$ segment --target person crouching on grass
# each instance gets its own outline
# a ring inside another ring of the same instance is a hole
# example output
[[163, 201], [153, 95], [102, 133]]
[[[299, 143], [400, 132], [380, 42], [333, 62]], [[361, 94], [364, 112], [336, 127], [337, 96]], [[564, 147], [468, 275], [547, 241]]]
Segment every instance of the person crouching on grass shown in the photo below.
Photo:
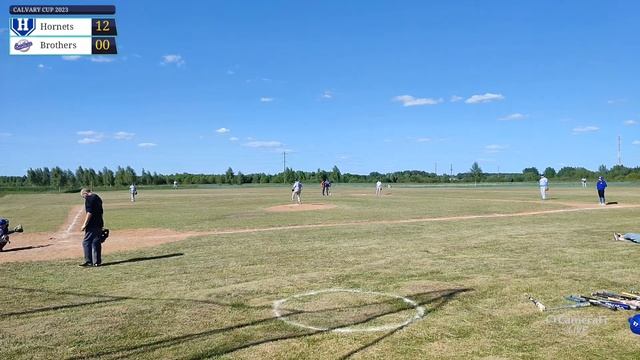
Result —
[[85, 205], [86, 215], [80, 230], [85, 232], [83, 243], [84, 259], [86, 261], [78, 266], [86, 267], [95, 266], [101, 266], [101, 233], [104, 226], [102, 200], [97, 194], [94, 194], [89, 188], [83, 188], [81, 191], [81, 195], [85, 200]]

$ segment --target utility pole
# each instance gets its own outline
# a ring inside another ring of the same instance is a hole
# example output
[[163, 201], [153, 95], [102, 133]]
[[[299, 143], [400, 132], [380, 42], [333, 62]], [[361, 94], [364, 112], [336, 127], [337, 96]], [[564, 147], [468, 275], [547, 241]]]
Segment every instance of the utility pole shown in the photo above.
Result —
[[286, 171], [286, 151], [283, 151], [283, 183], [287, 184], [286, 183], [286, 175], [285, 177]]
[[437, 160], [435, 163], [435, 168], [434, 172], [437, 177]]
[[618, 141], [617, 146], [618, 144], [617, 153], [618, 165], [622, 165], [621, 154], [621, 139], [619, 135], [618, 137]]

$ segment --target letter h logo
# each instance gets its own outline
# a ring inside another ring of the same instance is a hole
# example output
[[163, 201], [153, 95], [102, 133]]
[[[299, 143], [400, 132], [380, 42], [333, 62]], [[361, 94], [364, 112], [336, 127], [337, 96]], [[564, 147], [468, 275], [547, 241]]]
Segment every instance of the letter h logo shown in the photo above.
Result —
[[11, 18], [11, 30], [18, 36], [27, 36], [31, 34], [35, 29], [35, 18]]

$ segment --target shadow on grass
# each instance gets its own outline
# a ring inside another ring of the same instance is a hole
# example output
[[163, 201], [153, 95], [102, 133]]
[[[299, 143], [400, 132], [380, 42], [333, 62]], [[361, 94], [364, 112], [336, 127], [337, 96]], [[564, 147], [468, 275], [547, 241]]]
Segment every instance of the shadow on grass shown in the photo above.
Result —
[[[115, 300], [122, 301], [126, 300], [139, 301], [162, 302], [188, 302], [212, 305], [223, 307], [228, 307], [236, 309], [271, 309], [271, 306], [253, 306], [240, 303], [225, 303], [213, 300], [195, 299], [173, 298], [151, 298], [127, 296], [106, 295], [82, 293], [67, 291], [55, 291], [44, 289], [24, 288], [20, 287], [0, 286], [0, 289], [5, 289], [15, 291], [22, 291], [32, 293], [43, 293], [57, 295], [72, 296], [94, 298], [103, 298], [109, 300]], [[0, 314], [0, 316], [4, 315], [8, 316], [13, 315], [29, 314], [34, 312], [53, 311], [57, 310], [58, 306], [38, 309], [28, 310], [17, 312], [4, 314]], [[92, 303], [83, 303], [79, 304], [61, 305], [61, 307], [68, 306], [72, 307], [76, 305], [89, 304]]]
[[[418, 298], [417, 301], [420, 305], [426, 305], [428, 302], [430, 306], [425, 312], [425, 316], [439, 309], [459, 294], [469, 291], [473, 291], [473, 289], [465, 288], [455, 289], [445, 290], [441, 295], [429, 300], [422, 299]], [[341, 360], [347, 359], [354, 355], [371, 347], [377, 344], [381, 341], [412, 324], [410, 323], [392, 330], [378, 337], [366, 344], [340, 357]]]
[[[325, 330], [317, 330], [307, 331], [301, 334], [294, 334], [267, 338], [234, 346], [222, 347], [203, 352], [186, 358], [192, 360], [201, 360], [228, 354], [255, 346], [274, 342], [305, 337], [320, 334], [331, 332], [338, 329], [351, 327], [363, 324], [376, 319], [413, 308], [411, 306], [400, 309], [397, 309], [379, 313], [363, 319], [338, 326], [328, 328]], [[456, 296], [461, 293], [474, 290], [466, 288], [451, 289], [421, 293], [406, 296], [412, 299], [419, 305], [430, 305], [425, 312], [425, 316], [439, 309]], [[391, 330], [362, 346], [351, 351], [337, 358], [341, 359], [347, 359], [354, 355], [375, 345], [384, 339], [411, 325], [412, 322]], [[298, 313], [309, 313], [307, 311]]]
[[121, 264], [125, 263], [142, 262], [140, 261], [154, 260], [175, 257], [184, 255], [184, 253], [172, 253], [174, 254], [169, 254], [156, 256], [146, 257], [139, 257], [123, 260], [111, 262], [103, 263], [102, 262], [101, 267]]
[[122, 300], [120, 299], [104, 299], [106, 300], [101, 300], [74, 304], [70, 304], [64, 305], [39, 308], [17, 312], [4, 313], [0, 314], [0, 318], [5, 317], [23, 315], [33, 314], [50, 311], [54, 311], [73, 308], [94, 305], [108, 303]]
[[[280, 320], [274, 316], [268, 317], [229, 326], [202, 331], [120, 348], [89, 354], [78, 355], [67, 358], [71, 360], [101, 358], [128, 358], [132, 356], [178, 345], [212, 336]], [[308, 330], [286, 325], [285, 334], [252, 340], [241, 340], [237, 343], [221, 345], [184, 358], [195, 360], [205, 359], [229, 354], [241, 350], [264, 344], [328, 333], [340, 329], [365, 324], [373, 320], [404, 311], [412, 309], [412, 305], [406, 304], [402, 308], [387, 310], [358, 320], [321, 330]], [[99, 297], [106, 298], [97, 301], [43, 308], [11, 313], [1, 314], [1, 316], [15, 316], [85, 306], [96, 305], [111, 302], [127, 300], [150, 301], [181, 301], [202, 303], [234, 308], [268, 309], [272, 306], [252, 306], [244, 304], [241, 306], [235, 303], [227, 304], [215, 301], [195, 299], [165, 299], [102, 295], [67, 292], [57, 292], [48, 290], [0, 286], [0, 288], [38, 293], [38, 292], [62, 295], [70, 295], [86, 297]], [[406, 295], [420, 305], [426, 305], [425, 316], [436, 311], [460, 294], [474, 290], [467, 288], [447, 289]], [[361, 346], [337, 358], [347, 359], [354, 355], [374, 346], [380, 342], [412, 324], [412, 322], [389, 331]], [[300, 311], [292, 309], [285, 316], [309, 313], [319, 313], [388, 303], [395, 300], [374, 302], [363, 305], [358, 305], [312, 311]]]
[[[283, 335], [273, 336], [260, 339], [240, 341], [240, 343], [219, 346], [184, 358], [186, 359], [197, 360], [221, 356], [245, 349], [260, 345], [281, 341], [302, 338], [319, 334], [324, 334], [340, 329], [365, 324], [375, 319], [407, 310], [414, 307], [408, 306], [403, 308], [386, 311], [355, 321], [321, 330], [301, 330], [297, 328], [293, 328]], [[87, 355], [76, 356], [69, 359], [102, 358], [127, 358], [141, 353], [145, 353], [204, 338], [229, 331], [236, 330], [273, 321], [280, 321], [274, 316], [236, 325], [189, 334], [118, 349]], [[426, 314], [434, 312], [443, 306], [457, 295], [473, 289], [460, 288], [462, 289], [451, 289], [407, 295], [421, 305], [429, 305]], [[339, 358], [346, 359], [362, 351], [371, 347], [409, 325], [408, 324], [387, 332], [374, 340], [347, 353]], [[305, 311], [297, 311], [287, 315], [309, 313]]]
[[53, 245], [51, 244], [47, 244], [43, 245], [31, 246], [12, 248], [8, 249], [4, 249], [0, 252], [10, 252], [17, 251], [28, 250], [46, 247]]

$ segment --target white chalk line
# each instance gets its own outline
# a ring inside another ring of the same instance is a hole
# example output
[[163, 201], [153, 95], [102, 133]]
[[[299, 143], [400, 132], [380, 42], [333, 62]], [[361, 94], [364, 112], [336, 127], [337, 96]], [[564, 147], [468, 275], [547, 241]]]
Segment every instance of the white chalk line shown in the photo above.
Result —
[[[425, 314], [425, 308], [409, 298], [397, 295], [357, 289], [329, 289], [312, 291], [302, 294], [298, 294], [287, 298], [274, 301], [272, 309], [276, 318], [293, 326], [317, 331], [341, 333], [373, 332], [390, 331], [403, 327], [423, 318]], [[379, 326], [361, 327], [353, 327], [349, 326], [334, 328], [327, 328], [319, 327], [291, 320], [286, 315], [282, 315], [281, 309], [283, 304], [290, 300], [313, 296], [328, 293], [337, 293], [340, 292], [354, 293], [387, 297], [401, 300], [415, 309], [416, 314], [403, 322]]]
[[[223, 235], [273, 231], [299, 229], [322, 228], [349, 226], [406, 224], [415, 223], [449, 221], [467, 220], [495, 218], [520, 217], [561, 213], [570, 212], [576, 212], [596, 210], [605, 210], [608, 208], [600, 207], [586, 207], [584, 208], [575, 208], [565, 209], [545, 210], [516, 213], [499, 213], [475, 215], [467, 215], [451, 217], [420, 218], [410, 219], [388, 220], [363, 221], [325, 224], [313, 224], [297, 225], [279, 226], [264, 228], [238, 229], [202, 232], [201, 235]], [[627, 205], [611, 207], [608, 209], [636, 208], [640, 207], [640, 205]]]
[[70, 235], [73, 229], [76, 225], [83, 211], [83, 209], [80, 209], [74, 218], [71, 224], [68, 226], [63, 235], [66, 237]]
[[[561, 213], [597, 210], [632, 208], [638, 208], [640, 205], [618, 205], [613, 207], [581, 207], [565, 209], [544, 210], [528, 212], [498, 214], [467, 215], [451, 217], [421, 218], [410, 219], [388, 220], [359, 221], [338, 223], [318, 224], [292, 225], [261, 228], [235, 229], [212, 231], [193, 232], [188, 236], [219, 235], [227, 235], [276, 231], [302, 229], [325, 228], [351, 226], [376, 225], [384, 225], [405, 224], [431, 222], [468, 220], [494, 218], [520, 217]], [[84, 209], [80, 208], [74, 219], [63, 234], [63, 237], [68, 238]]]

